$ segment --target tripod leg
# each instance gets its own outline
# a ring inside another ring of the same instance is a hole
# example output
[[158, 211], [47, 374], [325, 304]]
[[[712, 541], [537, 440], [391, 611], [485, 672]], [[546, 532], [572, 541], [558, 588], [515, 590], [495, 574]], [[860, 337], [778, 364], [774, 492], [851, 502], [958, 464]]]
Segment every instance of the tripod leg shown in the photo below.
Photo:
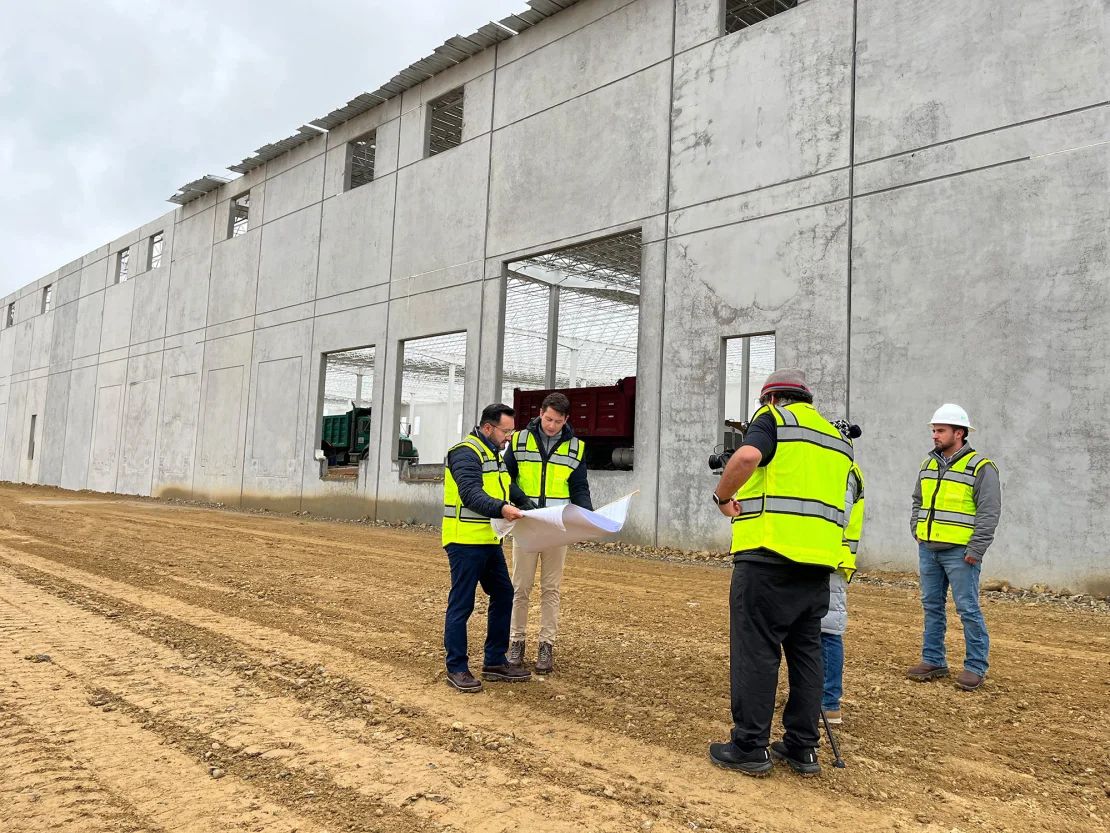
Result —
[[828, 736], [835, 760], [834, 768], [845, 768], [846, 765], [840, 754], [838, 743], [832, 731], [825, 712], [822, 708], [821, 716], [827, 736]]

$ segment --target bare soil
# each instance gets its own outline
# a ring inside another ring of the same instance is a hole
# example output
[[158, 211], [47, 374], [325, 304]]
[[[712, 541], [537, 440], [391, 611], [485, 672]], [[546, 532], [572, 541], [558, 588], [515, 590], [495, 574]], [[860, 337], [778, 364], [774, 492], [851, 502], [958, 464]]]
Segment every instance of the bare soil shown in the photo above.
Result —
[[[985, 689], [969, 695], [946, 681], [915, 685], [902, 670], [917, 659], [921, 611], [912, 587], [853, 583], [847, 643], [845, 721], [839, 735], [848, 768], [835, 770], [824, 746], [822, 776], [803, 780], [782, 767], [761, 781], [716, 769], [706, 760], [706, 743], [728, 735], [727, 569], [711, 564], [677, 564], [596, 552], [573, 552], [567, 567], [556, 674], [524, 685], [488, 684], [480, 695], [455, 694], [443, 681], [441, 634], [449, 572], [436, 534], [197, 508], [146, 500], [7, 485], [0, 488], [0, 829], [7, 831], [686, 831], [1065, 831], [1110, 830], [1110, 617], [1103, 612], [988, 598], [984, 602], [992, 639], [992, 667]], [[480, 656], [484, 619], [481, 592], [471, 629], [471, 655]], [[957, 617], [950, 611], [950, 654], [957, 668], [963, 645]]]

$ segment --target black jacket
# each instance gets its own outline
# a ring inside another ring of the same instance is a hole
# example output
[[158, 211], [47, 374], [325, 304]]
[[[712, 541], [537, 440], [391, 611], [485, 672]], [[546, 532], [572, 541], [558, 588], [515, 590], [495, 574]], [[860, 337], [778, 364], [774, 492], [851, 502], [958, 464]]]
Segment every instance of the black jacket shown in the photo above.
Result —
[[[568, 480], [568, 486], [571, 503], [587, 510], [593, 510], [592, 499], [588, 482], [587, 467], [584, 461], [573, 471]], [[540, 418], [536, 417], [528, 425], [526, 430], [534, 434], [542, 458], [546, 462], [551, 453], [545, 447]], [[515, 490], [523, 494], [516, 485], [519, 474], [518, 464], [513, 454], [511, 443], [504, 455], [506, 467], [512, 479]], [[551, 446], [552, 450], [561, 443], [570, 439], [575, 435], [569, 422], [565, 423], [560, 436]]]
[[[448, 455], [447, 463], [458, 489], [461, 500], [464, 506], [474, 512], [492, 518], [501, 517], [501, 511], [506, 502], [490, 496], [484, 491], [481, 461], [475, 453], [467, 448], [454, 448]], [[528, 506], [529, 502], [524, 494], [514, 483], [510, 489], [510, 502], [522, 508], [535, 508]], [[471, 432], [496, 456], [500, 454], [499, 450], [482, 435], [476, 426]]]

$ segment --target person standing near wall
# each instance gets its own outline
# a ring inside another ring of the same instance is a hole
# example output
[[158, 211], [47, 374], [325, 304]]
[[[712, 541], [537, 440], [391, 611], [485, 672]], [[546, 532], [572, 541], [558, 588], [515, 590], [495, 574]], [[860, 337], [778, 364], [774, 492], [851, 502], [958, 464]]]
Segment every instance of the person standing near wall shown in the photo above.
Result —
[[[732, 551], [734, 563], [730, 596], [730, 680], [733, 727], [731, 741], [709, 745], [709, 757], [715, 765], [760, 777], [772, 769], [771, 755], [804, 776], [820, 773], [816, 752], [823, 683], [821, 620], [828, 610], [830, 573], [844, 564], [845, 489], [853, 459], [853, 446], [812, 404], [813, 396], [800, 369], [784, 369], [771, 373], [761, 391], [760, 407], [752, 418], [742, 446], [730, 457], [712, 498], [722, 513], [732, 519]], [[783, 712], [784, 738], [769, 746], [781, 653], [786, 652], [790, 693]]]
[[[584, 458], [585, 444], [575, 436], [569, 421], [570, 400], [562, 393], [551, 393], [543, 399], [539, 416], [529, 422], [525, 429], [514, 434], [505, 455], [505, 464], [513, 481], [532, 503], [540, 507], [573, 504], [589, 510], [593, 508]], [[538, 565], [540, 569], [541, 607], [538, 654], [534, 670], [542, 675], [554, 671], [554, 644], [557, 633], [561, 596], [560, 587], [567, 551], [566, 545], [539, 552], [526, 552], [514, 540], [512, 581], [514, 590], [508, 663], [522, 668], [526, 647], [526, 635], [529, 601]]]
[[946, 601], [949, 587], [963, 626], [965, 645], [965, 667], [954, 680], [957, 687], [971, 692], [982, 686], [988, 669], [989, 637], [979, 601], [979, 585], [982, 560], [994, 537], [1001, 510], [1001, 490], [997, 468], [993, 461], [975, 452], [966, 439], [974, 429], [964, 408], [948, 402], [935, 411], [931, 424], [934, 449], [921, 465], [912, 499], [911, 532], [918, 544], [921, 600], [925, 617], [921, 662], [906, 670], [911, 680], [924, 682], [948, 676], [945, 647]]
[[503, 404], [491, 404], [483, 410], [479, 424], [459, 443], [449, 450], [445, 469], [444, 512], [441, 540], [449, 558], [451, 583], [445, 618], [444, 639], [448, 684], [463, 692], [479, 692], [483, 685], [469, 670], [467, 623], [474, 607], [476, 588], [479, 583], [489, 596], [487, 628], [482, 675], [484, 680], [513, 682], [530, 680], [530, 672], [506, 662], [513, 593], [501, 543], [490, 523], [490, 518], [519, 519], [523, 514], [513, 503], [511, 481], [500, 454], [514, 426], [512, 408]]

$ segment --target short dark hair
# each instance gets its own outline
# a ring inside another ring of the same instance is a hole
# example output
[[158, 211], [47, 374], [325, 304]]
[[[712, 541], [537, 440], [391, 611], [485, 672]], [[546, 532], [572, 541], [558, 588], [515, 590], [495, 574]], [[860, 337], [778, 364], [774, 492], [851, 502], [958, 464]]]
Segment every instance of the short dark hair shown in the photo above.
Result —
[[570, 402], [567, 396], [561, 393], [556, 392], [548, 394], [543, 400], [540, 409], [541, 413], [549, 407], [553, 409], [563, 416], [569, 415], [570, 407]]
[[502, 403], [495, 403], [486, 406], [482, 411], [479, 426], [487, 424], [494, 425], [498, 425], [501, 421], [502, 416], [506, 415], [512, 417], [515, 413], [514, 409], [510, 406]]
[[963, 441], [966, 442], [969, 434], [969, 430], [967, 427], [963, 426], [952, 425], [953, 431], [963, 431]]

